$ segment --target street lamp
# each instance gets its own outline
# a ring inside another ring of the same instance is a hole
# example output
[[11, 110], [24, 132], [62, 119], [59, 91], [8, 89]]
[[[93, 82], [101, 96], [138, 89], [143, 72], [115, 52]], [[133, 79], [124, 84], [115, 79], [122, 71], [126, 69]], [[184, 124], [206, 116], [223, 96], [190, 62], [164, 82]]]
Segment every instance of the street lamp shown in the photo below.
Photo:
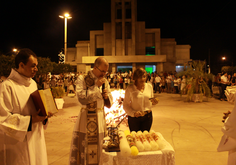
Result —
[[222, 58], [223, 61], [227, 59], [226, 58], [224, 55]]
[[17, 50], [16, 47], [15, 49], [14, 47], [13, 52], [15, 52], [16, 54]]
[[65, 21], [65, 32], [64, 47], [64, 53], [65, 57], [64, 58], [64, 62], [66, 62], [67, 48], [67, 19], [71, 19], [73, 17], [69, 17], [71, 16], [67, 13], [65, 13], [64, 16], [59, 15], [59, 17], [64, 19]]

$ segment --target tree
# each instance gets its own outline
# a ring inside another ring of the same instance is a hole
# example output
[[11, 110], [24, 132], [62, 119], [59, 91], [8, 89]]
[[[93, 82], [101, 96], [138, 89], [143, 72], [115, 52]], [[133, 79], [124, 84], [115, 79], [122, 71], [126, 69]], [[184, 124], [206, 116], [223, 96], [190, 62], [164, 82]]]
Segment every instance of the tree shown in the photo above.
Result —
[[54, 62], [53, 63], [53, 69], [52, 74], [58, 74], [72, 72], [73, 70], [72, 66], [69, 64], [58, 64]]
[[14, 62], [15, 57], [14, 55], [8, 56], [4, 55], [0, 55], [0, 77], [3, 76], [8, 77], [10, 73], [12, 68], [15, 68], [15, 60]]
[[227, 72], [229, 74], [233, 75], [233, 73], [236, 73], [236, 66], [224, 66], [221, 68], [221, 72]]
[[186, 69], [186, 70], [179, 73], [178, 72], [178, 76], [187, 75], [188, 75], [193, 78], [192, 79], [191, 85], [187, 85], [184, 90], [187, 90], [187, 99], [188, 101], [192, 100], [193, 93], [194, 94], [205, 94], [206, 97], [210, 97], [211, 95], [210, 89], [209, 88], [205, 80], [213, 77], [211, 75], [204, 72], [205, 62], [206, 61], [202, 61], [198, 60], [200, 61], [193, 61], [191, 66]]
[[37, 75], [39, 75], [48, 74], [48, 73], [53, 71], [53, 62], [51, 62], [51, 60], [47, 57], [48, 58], [42, 57], [38, 57], [38, 70]]

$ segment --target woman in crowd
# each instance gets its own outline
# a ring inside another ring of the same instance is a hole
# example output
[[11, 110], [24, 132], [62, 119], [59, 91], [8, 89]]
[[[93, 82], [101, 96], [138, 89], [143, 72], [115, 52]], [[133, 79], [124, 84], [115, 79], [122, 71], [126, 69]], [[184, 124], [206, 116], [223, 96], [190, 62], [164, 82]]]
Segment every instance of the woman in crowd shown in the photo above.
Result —
[[227, 79], [228, 77], [228, 81], [227, 86], [231, 86], [232, 80], [232, 78], [230, 74], [228, 74]]
[[152, 97], [154, 97], [153, 92], [153, 88], [151, 84], [150, 83], [146, 83], [147, 75], [146, 71], [142, 68], [137, 68], [139, 69], [136, 69], [133, 76], [134, 82], [134, 84], [129, 85], [126, 90], [125, 92], [125, 96], [123, 104], [124, 109], [128, 115], [128, 122], [130, 131], [145, 131], [145, 130], [149, 131], [152, 125], [153, 118], [151, 109], [152, 105], [156, 105], [158, 102], [157, 100]]
[[76, 93], [74, 89], [74, 82], [72, 77], [71, 79], [68, 83], [69, 86], [68, 87], [66, 95], [67, 96], [69, 92], [73, 92], [76, 96]]
[[181, 84], [181, 89], [180, 89], [182, 94], [186, 94], [186, 89], [185, 89], [187, 82], [185, 76], [183, 74]]
[[161, 86], [161, 92], [164, 92], [165, 91], [165, 87], [166, 81], [164, 76], [163, 75], [160, 82]]
[[114, 80], [113, 80], [115, 88], [117, 88], [117, 84], [118, 78], [117, 80], [117, 75], [115, 75], [114, 78]]
[[150, 82], [152, 85], [154, 90], [154, 84], [155, 86], [154, 81], [154, 73], [151, 74]]
[[123, 89], [123, 76], [121, 74], [119, 80], [119, 85], [120, 89]]

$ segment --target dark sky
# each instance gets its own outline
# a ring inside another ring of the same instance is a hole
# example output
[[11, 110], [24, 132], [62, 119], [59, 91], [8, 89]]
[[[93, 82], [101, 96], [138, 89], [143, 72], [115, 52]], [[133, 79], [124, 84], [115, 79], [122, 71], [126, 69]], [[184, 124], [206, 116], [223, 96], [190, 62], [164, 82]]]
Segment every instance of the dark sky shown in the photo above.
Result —
[[[4, 54], [9, 53], [14, 47], [19, 48], [23, 48], [27, 47], [33, 50], [39, 56], [50, 57], [53, 62], [58, 58], [58, 53], [64, 46], [64, 21], [57, 16], [64, 14], [66, 10], [71, 14], [72, 19], [68, 21], [68, 47], [75, 47], [77, 40], [89, 40], [89, 30], [103, 30], [103, 22], [110, 22], [110, 0], [47, 0], [9, 1], [0, 1], [0, 7], [1, 21], [0, 28], [1, 32], [0, 39], [0, 51]], [[210, 51], [211, 65], [217, 65], [222, 62], [221, 57], [226, 55], [227, 61], [230, 65], [233, 60], [236, 66], [236, 32], [235, 12], [236, 0], [220, 0], [216, 1], [210, 0], [198, 1], [170, 0], [166, 1], [150, 0], [137, 0], [138, 21], [146, 21], [146, 28], [161, 28], [161, 38], [175, 38], [178, 44], [187, 44], [191, 45], [191, 59], [196, 60], [201, 60], [208, 59], [209, 49]]]

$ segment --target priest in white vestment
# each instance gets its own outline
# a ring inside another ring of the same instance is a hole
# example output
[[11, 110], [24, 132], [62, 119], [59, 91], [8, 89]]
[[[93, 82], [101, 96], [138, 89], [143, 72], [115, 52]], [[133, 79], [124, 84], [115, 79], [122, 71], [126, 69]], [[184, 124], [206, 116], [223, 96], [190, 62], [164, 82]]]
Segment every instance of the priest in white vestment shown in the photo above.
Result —
[[86, 76], [80, 75], [77, 80], [76, 90], [78, 99], [82, 107], [80, 111], [74, 128], [71, 146], [71, 150], [69, 164], [72, 165], [90, 165], [101, 164], [100, 157], [102, 153], [102, 147], [104, 135], [106, 131], [106, 126], [104, 110], [104, 106], [111, 107], [113, 101], [108, 81], [104, 77], [108, 71], [109, 65], [106, 59], [102, 57], [98, 57], [95, 61], [93, 70], [89, 71]]
[[10, 75], [4, 82], [0, 84], [0, 165], [48, 165], [44, 133], [44, 127], [43, 123], [48, 119], [46, 117], [38, 116], [38, 112], [35, 108], [33, 101], [30, 97], [30, 94], [36, 90], [37, 90], [37, 86], [36, 82], [32, 79], [35, 75], [38, 70], [37, 67], [38, 63], [37, 60], [37, 56], [29, 49], [22, 49], [16, 56], [15, 61], [16, 69], [12, 69]]
[[[223, 137], [225, 136], [230, 139], [226, 139], [222, 138], [226, 141], [222, 143], [222, 139], [218, 147], [218, 151], [228, 151], [228, 161], [227, 165], [236, 165], [236, 96], [235, 98], [234, 107], [231, 113], [228, 117], [224, 122], [224, 127], [221, 129], [224, 134]], [[226, 143], [228, 143], [230, 144], [226, 146], [228, 147], [225, 147]]]

